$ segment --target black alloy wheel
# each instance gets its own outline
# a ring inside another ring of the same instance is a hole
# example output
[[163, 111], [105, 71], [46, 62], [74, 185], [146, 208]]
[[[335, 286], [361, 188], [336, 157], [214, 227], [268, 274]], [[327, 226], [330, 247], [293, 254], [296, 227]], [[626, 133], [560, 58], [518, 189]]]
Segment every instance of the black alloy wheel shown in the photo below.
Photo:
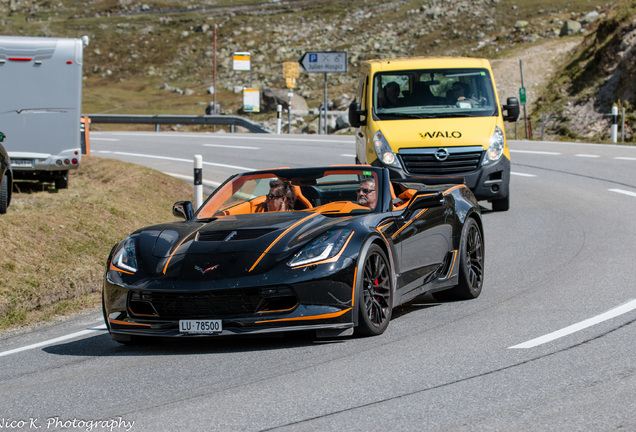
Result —
[[459, 284], [456, 291], [456, 298], [461, 299], [472, 299], [477, 298], [480, 294], [482, 289], [484, 277], [484, 245], [482, 232], [475, 220], [471, 218], [466, 223], [462, 231], [462, 242], [460, 252]]
[[435, 293], [434, 297], [441, 301], [468, 300], [477, 298], [480, 294], [482, 289], [484, 278], [484, 246], [483, 235], [481, 230], [475, 219], [471, 218], [466, 221], [463, 228], [459, 253], [459, 277], [458, 284], [450, 289]]
[[361, 283], [356, 285], [360, 288], [359, 300], [359, 319], [357, 333], [364, 336], [381, 335], [386, 329], [391, 319], [393, 292], [391, 269], [385, 253], [378, 245], [371, 244], [359, 270], [361, 274]]

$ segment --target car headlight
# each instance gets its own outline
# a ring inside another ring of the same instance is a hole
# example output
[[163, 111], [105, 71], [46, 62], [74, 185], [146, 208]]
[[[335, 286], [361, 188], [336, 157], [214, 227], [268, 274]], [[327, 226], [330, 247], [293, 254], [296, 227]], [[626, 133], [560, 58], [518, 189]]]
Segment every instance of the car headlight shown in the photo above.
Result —
[[376, 154], [378, 158], [384, 165], [389, 166], [394, 166], [399, 168], [400, 165], [395, 154], [380, 130], [374, 134], [373, 143]]
[[295, 267], [314, 263], [332, 258], [338, 254], [351, 236], [354, 231], [344, 229], [340, 230], [328, 231], [312, 241], [299, 252], [288, 262], [288, 266]]
[[498, 161], [502, 157], [504, 150], [504, 138], [503, 131], [497, 125], [493, 134], [490, 139], [490, 145], [487, 151], [482, 164], [484, 165]]
[[116, 269], [130, 273], [134, 273], [138, 270], [137, 263], [134, 238], [128, 237], [120, 243], [115, 252], [111, 263]]

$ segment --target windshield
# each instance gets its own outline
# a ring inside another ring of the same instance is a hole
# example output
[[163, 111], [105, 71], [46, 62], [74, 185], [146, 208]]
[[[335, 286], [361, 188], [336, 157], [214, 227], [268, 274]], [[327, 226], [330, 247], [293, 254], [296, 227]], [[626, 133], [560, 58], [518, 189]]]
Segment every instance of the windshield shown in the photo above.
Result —
[[259, 172], [237, 176], [224, 184], [206, 201], [196, 215], [197, 220], [223, 217], [231, 215], [289, 211], [312, 211], [327, 215], [338, 215], [359, 214], [372, 212], [377, 206], [379, 191], [375, 190], [378, 183], [376, 172], [366, 169], [325, 169], [325, 171], [308, 171], [306, 176], [302, 176], [302, 170], [290, 170], [287, 178], [283, 169], [275, 172]]
[[373, 84], [373, 97], [374, 115], [381, 120], [417, 118], [485, 117], [498, 115], [498, 111], [492, 83], [489, 73], [486, 69], [430, 69], [426, 70], [393, 71], [375, 74]]

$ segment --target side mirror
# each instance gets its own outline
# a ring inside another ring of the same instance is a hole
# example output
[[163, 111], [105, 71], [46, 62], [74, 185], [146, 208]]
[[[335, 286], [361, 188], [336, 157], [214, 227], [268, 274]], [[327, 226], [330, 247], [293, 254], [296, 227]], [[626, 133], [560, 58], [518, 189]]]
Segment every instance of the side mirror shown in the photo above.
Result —
[[519, 109], [519, 103], [517, 97], [509, 97], [507, 101], [506, 105], [503, 105], [502, 110], [507, 112], [503, 117], [505, 121], [514, 122], [518, 120], [520, 110]]
[[350, 105], [348, 114], [349, 122], [352, 127], [359, 127], [366, 124], [366, 117], [367, 113], [366, 110], [362, 110], [359, 102], [354, 101]]
[[415, 212], [427, 208], [431, 208], [438, 207], [444, 204], [444, 196], [442, 192], [432, 192], [420, 191], [415, 194], [406, 210], [404, 214], [407, 219], [411, 218]]
[[189, 220], [193, 218], [194, 214], [192, 202], [188, 201], [180, 201], [173, 204], [172, 211], [173, 215], [179, 218], [184, 218], [185, 220]]

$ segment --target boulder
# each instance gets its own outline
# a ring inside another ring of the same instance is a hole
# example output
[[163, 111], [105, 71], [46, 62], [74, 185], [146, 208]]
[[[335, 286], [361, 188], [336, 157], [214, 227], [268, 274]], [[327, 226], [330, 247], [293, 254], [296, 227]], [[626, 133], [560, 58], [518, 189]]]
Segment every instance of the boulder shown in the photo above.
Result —
[[[283, 106], [283, 109], [287, 109], [289, 103], [288, 90], [284, 89], [264, 88], [261, 93], [261, 112], [276, 111], [279, 104]], [[308, 105], [305, 99], [301, 96], [294, 92], [292, 99], [292, 110], [308, 110]]]
[[582, 26], [580, 22], [571, 20], [567, 20], [563, 25], [560, 32], [560, 36], [567, 36], [577, 34], [581, 32]]

